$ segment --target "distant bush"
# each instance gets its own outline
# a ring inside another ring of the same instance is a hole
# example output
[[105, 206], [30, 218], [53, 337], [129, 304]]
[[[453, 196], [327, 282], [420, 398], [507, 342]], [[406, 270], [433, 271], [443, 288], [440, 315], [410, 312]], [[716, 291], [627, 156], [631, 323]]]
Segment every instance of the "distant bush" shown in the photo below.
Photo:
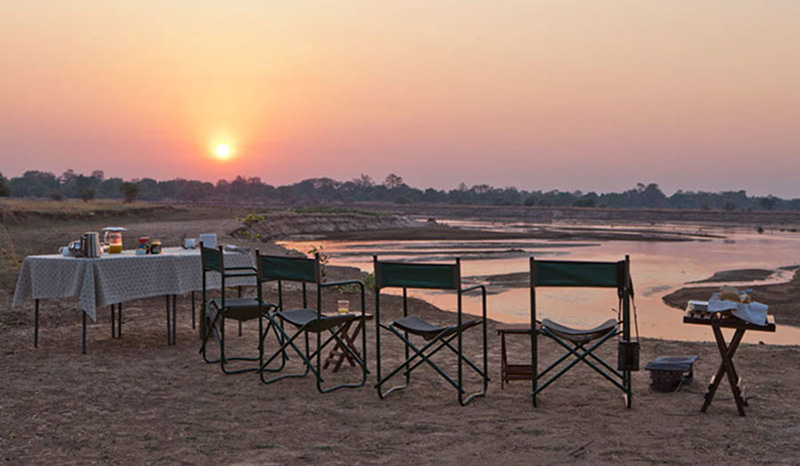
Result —
[[95, 199], [96, 195], [96, 190], [92, 189], [85, 189], [80, 193], [80, 197], [84, 202], [88, 202]]
[[122, 192], [125, 203], [130, 203], [135, 202], [139, 194], [140, 186], [138, 182], [123, 182], [120, 188]]
[[6, 178], [0, 173], [0, 197], [6, 197], [10, 195], [10, 189], [8, 186]]

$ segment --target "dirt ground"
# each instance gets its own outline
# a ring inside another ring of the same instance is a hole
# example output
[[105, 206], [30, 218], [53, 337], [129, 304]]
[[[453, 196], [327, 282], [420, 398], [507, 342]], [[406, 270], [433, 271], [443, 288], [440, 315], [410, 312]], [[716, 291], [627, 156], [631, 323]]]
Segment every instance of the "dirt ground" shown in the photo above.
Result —
[[[461, 408], [455, 391], [427, 366], [415, 371], [409, 388], [381, 401], [372, 385], [375, 381], [375, 323], [367, 323], [367, 360], [371, 370], [366, 387], [319, 395], [311, 376], [264, 385], [256, 374], [224, 375], [217, 365], [205, 364], [198, 353], [199, 339], [191, 323], [191, 304], [187, 297], [179, 298], [177, 346], [166, 346], [163, 297], [127, 303], [122, 339], [111, 339], [109, 312], [99, 312], [98, 322], [89, 325], [88, 354], [80, 354], [80, 314], [73, 300], [43, 302], [40, 348], [33, 348], [33, 305], [10, 309], [16, 275], [9, 269], [0, 274], [0, 459], [8, 464], [141, 464], [399, 464], [668, 464], [729, 463], [800, 464], [800, 346], [742, 345], [736, 357], [738, 371], [745, 381], [749, 403], [746, 417], [739, 417], [726, 381], [706, 414], [699, 412], [707, 382], [720, 361], [715, 344], [649, 340], [642, 341], [641, 365], [659, 355], [701, 355], [695, 366], [695, 382], [674, 393], [652, 392], [647, 371], [634, 372], [633, 409], [626, 409], [620, 392], [587, 367], [573, 370], [540, 395], [538, 408], [531, 407], [529, 382], [517, 381], [500, 390], [500, 341], [491, 322], [488, 331], [490, 387], [487, 396]], [[9, 228], [7, 232], [18, 256], [43, 253], [96, 225], [81, 223], [44, 229]], [[221, 234], [237, 222], [223, 218], [174, 221], [156, 220], [130, 225], [132, 236], [145, 233], [169, 241], [211, 229]], [[257, 324], [247, 323], [242, 337], [230, 337], [231, 351], [256, 352]], [[452, 322], [454, 316], [415, 299], [410, 311], [435, 322]], [[402, 345], [386, 333], [381, 340], [385, 368], [401, 361]], [[531, 354], [525, 338], [508, 337], [509, 355], [522, 364]], [[325, 370], [326, 383], [359, 378], [356, 369], [345, 365], [337, 375]], [[383, 298], [384, 322], [400, 314], [399, 297]], [[550, 361], [560, 354], [554, 342], [539, 342], [543, 361]], [[474, 328], [465, 337], [469, 355], [477, 356], [480, 333]], [[355, 295], [326, 294], [326, 310], [340, 297], [358, 302]], [[452, 371], [451, 359], [440, 353], [435, 360]], [[613, 343], [602, 354], [612, 362], [617, 355]], [[290, 305], [299, 305], [299, 291], [289, 292]], [[477, 388], [476, 377], [469, 377], [469, 390]], [[291, 359], [289, 370], [299, 368], [297, 357]], [[374, 296], [367, 299], [368, 311], [373, 312]]]
[[[800, 456], [799, 347], [743, 346], [737, 354], [737, 368], [747, 383], [747, 417], [739, 417], [727, 386], [723, 384], [707, 414], [700, 413], [706, 383], [720, 360], [713, 344], [647, 340], [642, 343], [642, 362], [660, 355], [701, 355], [695, 369], [696, 382], [673, 394], [652, 392], [647, 371], [634, 372], [634, 408], [626, 410], [620, 392], [587, 368], [573, 371], [540, 394], [538, 408], [531, 407], [529, 382], [517, 381], [500, 390], [499, 337], [489, 325], [489, 372], [492, 379], [487, 396], [461, 408], [454, 390], [428, 367], [415, 371], [410, 388], [380, 400], [372, 386], [375, 380], [374, 323], [368, 324], [368, 361], [372, 372], [366, 387], [319, 395], [311, 377], [263, 385], [256, 374], [224, 375], [216, 365], [205, 364], [198, 353], [199, 341], [191, 327], [189, 299], [180, 299], [178, 345], [166, 346], [162, 300], [156, 299], [127, 304], [122, 339], [111, 339], [108, 314], [90, 326], [88, 355], [81, 355], [79, 313], [63, 303], [42, 306], [43, 324], [39, 349], [33, 348], [30, 307], [16, 323], [4, 321], [1, 358], [4, 375], [0, 380], [0, 457], [9, 464], [79, 463], [254, 464], [512, 464], [611, 463], [726, 464], [733, 462], [796, 465]], [[233, 351], [254, 353], [258, 325], [248, 324], [241, 338], [233, 336]], [[436, 322], [452, 321], [452, 316], [416, 300], [410, 310]], [[403, 350], [392, 336], [383, 337], [384, 368], [398, 362]], [[509, 338], [509, 354], [520, 363], [530, 354], [524, 338]], [[357, 370], [346, 365], [335, 377], [324, 371], [327, 383], [358, 378]], [[551, 341], [539, 343], [544, 360], [552, 360], [558, 352]], [[480, 333], [474, 330], [467, 337], [469, 353], [475, 357]], [[390, 298], [387, 319], [399, 314], [398, 298]], [[603, 354], [614, 361], [613, 345]], [[298, 369], [297, 358], [292, 358], [289, 369]], [[477, 388], [476, 379], [470, 376], [470, 388]], [[442, 353], [436, 361], [448, 361]]]

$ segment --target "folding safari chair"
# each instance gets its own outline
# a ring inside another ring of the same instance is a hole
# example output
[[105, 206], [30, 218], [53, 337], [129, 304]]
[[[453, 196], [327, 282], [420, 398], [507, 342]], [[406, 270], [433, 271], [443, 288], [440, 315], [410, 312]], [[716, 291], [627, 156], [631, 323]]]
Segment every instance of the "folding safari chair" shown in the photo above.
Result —
[[[484, 396], [487, 390], [489, 378], [487, 368], [488, 364], [486, 314], [486, 288], [482, 285], [476, 285], [465, 289], [461, 288], [460, 260], [456, 259], [455, 264], [439, 264], [411, 263], [380, 261], [374, 255], [377, 374], [376, 387], [379, 395], [382, 399], [395, 391], [408, 388], [411, 372], [423, 363], [427, 363], [452, 386], [457, 390], [459, 403], [463, 406], [479, 396]], [[457, 294], [457, 308], [456, 323], [451, 325], [436, 325], [408, 313], [407, 288], [455, 290]], [[382, 377], [381, 368], [381, 329], [388, 331], [401, 340], [405, 347], [405, 361]], [[380, 304], [381, 289], [391, 287], [403, 289], [403, 316], [387, 325], [381, 323]], [[463, 354], [462, 332], [479, 325], [482, 327], [483, 368], [481, 369]], [[480, 288], [482, 295], [482, 318], [464, 319], [462, 311], [462, 294]], [[455, 380], [430, 358], [443, 348], [447, 348], [457, 355], [457, 376]], [[482, 390], [465, 397], [463, 367], [465, 363], [482, 378]], [[390, 379], [401, 372], [406, 382], [384, 392], [382, 386]], [[418, 346], [412, 342], [409, 335], [421, 336], [425, 343]], [[451, 343], [453, 339], [457, 340], [456, 347]]]
[[[201, 241], [202, 283], [202, 299], [204, 310], [205, 328], [204, 337], [200, 351], [206, 363], [219, 363], [222, 370], [227, 374], [257, 371], [259, 367], [256, 363], [250, 367], [233, 370], [227, 368], [229, 361], [248, 361], [255, 362], [259, 361], [259, 356], [227, 356], [225, 346], [225, 324], [228, 319], [241, 322], [255, 319], [259, 319], [260, 328], [259, 335], [261, 335], [261, 316], [269, 313], [275, 306], [262, 302], [260, 286], [257, 286], [257, 297], [240, 297], [234, 298], [226, 296], [226, 281], [230, 279], [252, 278], [254, 286], [258, 284], [258, 277], [257, 270], [253, 267], [226, 267], [224, 263], [224, 255], [222, 246], [216, 249], [204, 247]], [[216, 299], [208, 299], [207, 292], [207, 273], [217, 273], [220, 277], [221, 297]], [[207, 346], [212, 337], [217, 340], [220, 351], [219, 359], [209, 359], [207, 352]]]
[[[356, 280], [322, 283], [321, 278], [319, 255], [315, 255], [314, 259], [262, 255], [256, 250], [256, 259], [261, 282], [277, 281], [278, 302], [275, 314], [263, 314], [268, 320], [267, 327], [261, 337], [265, 337], [271, 328], [278, 332], [280, 347], [269, 357], [264, 356], [264, 342], [260, 345], [262, 357], [259, 371], [262, 382], [269, 384], [286, 378], [306, 376], [310, 370], [316, 378], [316, 385], [319, 392], [325, 393], [342, 388], [354, 388], [364, 386], [368, 371], [366, 361], [366, 334], [362, 331], [361, 352], [350, 346], [341, 336], [348, 322], [360, 321], [363, 327], [365, 320], [365, 294], [363, 282]], [[362, 371], [360, 382], [344, 383], [328, 388], [323, 387], [321, 360], [324, 349], [331, 343], [335, 344], [349, 355]], [[322, 314], [322, 290], [326, 288], [356, 284], [361, 292], [361, 314], [351, 313]], [[299, 309], [284, 310], [283, 285], [285, 281], [301, 282], [302, 286], [303, 307]], [[266, 374], [282, 372], [285, 367], [286, 353], [290, 347], [303, 361], [304, 371], [300, 373], [284, 374], [269, 378]], [[308, 283], [316, 285], [316, 309], [308, 308], [307, 287]], [[309, 333], [316, 334], [316, 348], [314, 352], [310, 352]], [[295, 341], [302, 335], [305, 340], [305, 350], [301, 349]], [[293, 334], [286, 333], [285, 326], [288, 322], [295, 330]], [[269, 367], [277, 359], [281, 360], [279, 367]], [[326, 338], [323, 342], [323, 333]]]
[[[631, 341], [630, 306], [633, 293], [629, 269], [629, 256], [617, 262], [587, 262], [550, 260], [541, 262], [530, 257], [530, 277], [531, 321], [535, 330], [531, 332], [532, 382], [533, 406], [537, 403], [537, 395], [581, 361], [586, 364], [623, 392], [627, 407], [631, 407], [632, 400], [631, 381], [631, 370], [638, 370], [638, 334], [636, 343]], [[619, 301], [618, 319], [610, 319], [593, 329], [578, 329], [565, 326], [548, 319], [537, 321], [536, 289], [543, 287], [587, 287], [616, 288]], [[543, 370], [538, 371], [538, 355], [537, 338], [540, 334], [552, 339], [567, 352]], [[615, 337], [619, 337], [617, 369], [603, 360], [594, 353], [599, 347]], [[575, 358], [545, 380], [544, 377], [571, 357]]]

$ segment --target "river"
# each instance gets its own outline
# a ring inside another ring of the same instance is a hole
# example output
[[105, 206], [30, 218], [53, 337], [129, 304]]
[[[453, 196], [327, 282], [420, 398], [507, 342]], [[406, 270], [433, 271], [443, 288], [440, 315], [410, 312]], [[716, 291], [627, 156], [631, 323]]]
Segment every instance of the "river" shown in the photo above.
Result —
[[[790, 280], [792, 272], [778, 270], [783, 266], [793, 265], [800, 261], [800, 233], [770, 230], [760, 233], [751, 228], [715, 228], [680, 225], [659, 225], [658, 230], [672, 230], [686, 232], [701, 232], [721, 237], [702, 241], [673, 242], [669, 241], [582, 241], [578, 242], [530, 240], [447, 241], [342, 241], [312, 240], [286, 241], [281, 245], [306, 253], [313, 247], [321, 248], [329, 255], [331, 264], [357, 267], [367, 272], [372, 272], [372, 255], [377, 254], [381, 259], [416, 261], [451, 261], [456, 257], [461, 257], [464, 281], [474, 281], [486, 276], [528, 271], [528, 256], [544, 259], [556, 257], [569, 260], [614, 261], [630, 256], [632, 277], [636, 291], [635, 301], [640, 335], [646, 337], [690, 341], [708, 341], [712, 339], [710, 327], [682, 324], [682, 312], [664, 304], [661, 297], [691, 282], [706, 279], [718, 271], [751, 268], [775, 270], [774, 275], [758, 284], [774, 283]], [[617, 300], [615, 290], [599, 289], [566, 289], [544, 288], [537, 291], [537, 318], [547, 317], [564, 324], [585, 327], [594, 326], [616, 315]], [[529, 289], [492, 287], [488, 301], [489, 317], [504, 322], [529, 322]], [[761, 341], [771, 344], [800, 344], [800, 328], [780, 325], [779, 319], [777, 333], [748, 332], [744, 341], [754, 343]], [[429, 301], [443, 309], [452, 309], [456, 300], [452, 294], [409, 289], [409, 294]], [[453, 221], [451, 225], [479, 229], [515, 231], [528, 229], [536, 225]], [[465, 312], [479, 313], [479, 296], [465, 298]], [[610, 230], [623, 227], [607, 225]], [[559, 225], [547, 224], [548, 229]], [[705, 282], [702, 286], [716, 285]]]

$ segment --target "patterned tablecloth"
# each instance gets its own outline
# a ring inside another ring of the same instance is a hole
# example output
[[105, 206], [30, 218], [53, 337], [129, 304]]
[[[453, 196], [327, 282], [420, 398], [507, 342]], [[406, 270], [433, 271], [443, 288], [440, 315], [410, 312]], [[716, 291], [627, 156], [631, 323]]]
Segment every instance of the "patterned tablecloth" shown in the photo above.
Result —
[[[158, 296], [177, 295], [202, 290], [202, 270], [199, 250], [185, 250], [181, 248], [165, 248], [160, 255], [137, 255], [132, 251], [125, 251], [120, 254], [106, 254], [98, 258], [78, 258], [53, 255], [29, 256], [24, 260], [15, 291], [12, 308], [19, 306], [27, 299], [69, 298], [78, 296], [80, 306], [88, 316], [95, 320], [97, 306], [108, 306], [133, 300]], [[251, 254], [225, 253], [226, 267], [254, 266]], [[206, 285], [210, 288], [220, 288], [219, 273], [208, 273]], [[251, 286], [255, 284], [254, 278], [226, 282], [226, 286]]]

